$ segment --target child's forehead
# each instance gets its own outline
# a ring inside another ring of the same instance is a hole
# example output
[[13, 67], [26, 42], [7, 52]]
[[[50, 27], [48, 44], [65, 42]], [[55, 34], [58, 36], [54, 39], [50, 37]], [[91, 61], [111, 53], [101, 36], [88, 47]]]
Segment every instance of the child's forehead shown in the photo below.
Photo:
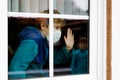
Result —
[[63, 27], [61, 23], [54, 23], [54, 27], [56, 28], [56, 27], [61, 29]]
[[61, 26], [61, 23], [54, 22], [54, 25], [57, 26]]
[[87, 39], [85, 38], [79, 38], [78, 42], [79, 40], [79, 43], [87, 43]]

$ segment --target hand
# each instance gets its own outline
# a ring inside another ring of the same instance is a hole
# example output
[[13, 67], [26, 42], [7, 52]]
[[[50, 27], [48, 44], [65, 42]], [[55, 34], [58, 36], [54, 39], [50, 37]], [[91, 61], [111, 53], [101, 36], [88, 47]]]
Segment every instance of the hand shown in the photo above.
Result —
[[69, 51], [73, 48], [74, 42], [74, 34], [73, 36], [72, 31], [69, 27], [67, 30], [67, 36], [64, 36], [64, 40], [65, 40], [66, 47]]

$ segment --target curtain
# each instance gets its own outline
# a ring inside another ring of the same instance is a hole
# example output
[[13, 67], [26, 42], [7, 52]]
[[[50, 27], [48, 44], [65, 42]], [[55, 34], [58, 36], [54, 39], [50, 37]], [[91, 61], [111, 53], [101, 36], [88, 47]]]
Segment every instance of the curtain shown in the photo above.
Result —
[[49, 4], [48, 6], [49, 2], [49, 0], [8, 0], [8, 11], [11, 12], [36, 12], [34, 13], [38, 12], [37, 13], [47, 9], [49, 8]]
[[[8, 0], [8, 11], [13, 12], [38, 12], [36, 13], [43, 11], [47, 9], [49, 9], [49, 0]], [[88, 9], [89, 3], [88, 5], [88, 0], [53, 0], [54, 2], [54, 9], [56, 9], [62, 14], [71, 14], [84, 15], [88, 15]]]

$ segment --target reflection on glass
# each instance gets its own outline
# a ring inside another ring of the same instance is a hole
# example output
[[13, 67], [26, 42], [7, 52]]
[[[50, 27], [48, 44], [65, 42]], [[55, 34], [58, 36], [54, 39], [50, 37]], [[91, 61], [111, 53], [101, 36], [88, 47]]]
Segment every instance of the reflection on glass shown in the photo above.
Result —
[[8, 78], [12, 80], [27, 78], [44, 77], [48, 77], [49, 75], [49, 47], [48, 43], [49, 33], [49, 19], [47, 18], [33, 18], [9, 17], [8, 20]]
[[89, 72], [89, 44], [88, 46], [89, 42], [89, 20], [79, 20], [65, 19], [55, 18], [54, 21], [53, 34], [54, 50], [54, 74], [55, 76], [66, 75], [84, 74], [88, 74]]
[[45, 10], [49, 9], [49, 5], [47, 4], [49, 4], [49, 0], [8, 0], [8, 11], [11, 12], [33, 12], [38, 13]]
[[88, 0], [54, 0], [54, 9], [58, 10], [61, 14], [67, 14], [80, 15], [88, 15]]

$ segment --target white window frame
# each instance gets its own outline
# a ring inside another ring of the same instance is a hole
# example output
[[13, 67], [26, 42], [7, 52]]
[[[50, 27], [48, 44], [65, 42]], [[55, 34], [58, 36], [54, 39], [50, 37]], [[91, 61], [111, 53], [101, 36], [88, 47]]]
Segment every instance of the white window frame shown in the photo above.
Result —
[[[5, 18], [4, 20], [2, 19], [0, 19], [1, 23], [3, 20], [2, 26], [6, 26], [1, 28], [3, 29], [0, 29], [0, 37], [1, 35], [3, 39], [0, 39], [2, 43], [0, 44], [3, 46], [4, 44], [4, 47], [1, 47], [0, 46], [1, 51], [0, 52], [6, 53], [6, 54], [4, 54], [0, 57], [2, 66], [1, 67], [2, 70], [0, 72], [3, 73], [2, 78], [1, 80], [7, 80], [8, 72], [7, 73], [8, 66], [6, 62], [7, 62], [7, 44], [7, 39], [8, 35], [5, 33], [9, 33], [7, 31], [8, 24], [7, 26], [7, 18], [8, 16], [12, 16], [31, 17], [45, 17], [50, 18], [50, 26], [52, 26], [53, 26], [53, 18], [62, 18], [83, 19], [90, 19], [90, 54], [90, 73], [85, 75], [76, 75], [62, 76], [54, 77], [53, 74], [53, 65], [52, 66], [51, 64], [53, 64], [53, 33], [53, 28], [51, 27], [50, 30], [50, 63], [50, 77], [39, 78], [29, 79], [24, 79], [27, 80], [62, 80], [78, 80], [76, 79], [83, 80], [106, 80], [106, 0], [91, 0], [90, 3], [90, 17], [86, 16], [70, 15], [53, 15], [53, 0], [50, 0], [49, 5], [50, 10], [50, 14], [45, 14], [33, 13], [15, 12], [8, 12], [7, 14], [7, 8], [3, 8], [6, 10], [4, 11], [3, 12], [2, 6], [6, 7], [6, 2], [8, 1], [4, 1], [0, 2], [2, 9], [1, 7], [0, 9], [2, 13], [1, 13], [0, 17]], [[3, 16], [4, 15], [6, 16]]]

